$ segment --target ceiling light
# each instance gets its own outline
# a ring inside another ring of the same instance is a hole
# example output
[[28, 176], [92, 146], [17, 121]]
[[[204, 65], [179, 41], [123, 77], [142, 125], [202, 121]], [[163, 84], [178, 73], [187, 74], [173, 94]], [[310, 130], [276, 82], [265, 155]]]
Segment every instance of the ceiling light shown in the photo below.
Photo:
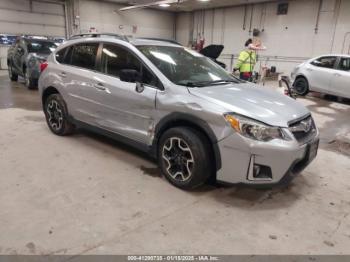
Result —
[[211, 0], [199, 0], [197, 1], [204, 2], [209, 2]]
[[170, 7], [170, 4], [163, 3], [165, 4], [159, 4], [159, 7], [165, 7], [163, 8]]

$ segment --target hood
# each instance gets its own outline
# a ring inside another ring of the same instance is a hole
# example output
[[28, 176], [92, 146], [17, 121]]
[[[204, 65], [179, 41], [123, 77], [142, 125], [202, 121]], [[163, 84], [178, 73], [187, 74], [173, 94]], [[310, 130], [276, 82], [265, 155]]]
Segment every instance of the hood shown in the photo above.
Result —
[[225, 108], [228, 112], [232, 112], [260, 121], [272, 126], [287, 127], [289, 122], [303, 117], [310, 114], [309, 110], [300, 103], [289, 97], [272, 90], [269, 90], [265, 87], [249, 83], [243, 83], [239, 84], [219, 85], [209, 87], [193, 88], [189, 88], [190, 93], [208, 101], [212, 102]]
[[217, 59], [223, 51], [224, 47], [223, 45], [209, 45], [201, 50], [200, 53], [205, 56], [213, 59]]

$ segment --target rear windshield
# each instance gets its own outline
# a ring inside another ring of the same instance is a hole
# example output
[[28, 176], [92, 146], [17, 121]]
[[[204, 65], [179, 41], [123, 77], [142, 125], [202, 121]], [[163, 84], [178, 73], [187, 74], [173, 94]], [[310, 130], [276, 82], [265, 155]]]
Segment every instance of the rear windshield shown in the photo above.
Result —
[[46, 53], [48, 54], [52, 52], [57, 48], [57, 44], [53, 42], [36, 40], [32, 40], [27, 42], [27, 46], [29, 54], [30, 53]]

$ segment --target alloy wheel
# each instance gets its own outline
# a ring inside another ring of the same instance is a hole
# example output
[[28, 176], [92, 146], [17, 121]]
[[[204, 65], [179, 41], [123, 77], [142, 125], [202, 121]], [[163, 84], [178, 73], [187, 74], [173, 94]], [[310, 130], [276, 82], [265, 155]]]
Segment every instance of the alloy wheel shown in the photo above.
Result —
[[171, 137], [165, 141], [162, 151], [162, 157], [166, 167], [166, 172], [175, 180], [182, 182], [184, 182], [191, 178], [194, 165], [194, 160], [192, 152], [190, 148], [186, 142], [182, 139], [177, 137]]
[[297, 81], [295, 85], [295, 88], [298, 93], [304, 93], [306, 90], [306, 83], [305, 85], [304, 81]]
[[63, 112], [60, 105], [59, 104], [56, 100], [52, 100], [48, 103], [46, 111], [48, 115], [48, 120], [50, 127], [56, 131], [60, 130], [62, 128], [63, 120]]

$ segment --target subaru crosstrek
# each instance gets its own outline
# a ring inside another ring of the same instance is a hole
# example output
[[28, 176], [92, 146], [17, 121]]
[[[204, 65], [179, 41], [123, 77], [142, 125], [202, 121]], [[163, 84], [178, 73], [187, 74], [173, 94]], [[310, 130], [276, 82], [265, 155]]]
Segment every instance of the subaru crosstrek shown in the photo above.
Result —
[[75, 127], [88, 128], [136, 147], [147, 152], [158, 160], [160, 171], [171, 183], [180, 188], [191, 189], [204, 183], [211, 177], [215, 177], [217, 181], [229, 183], [258, 184], [271, 185], [286, 182], [302, 171], [316, 157], [319, 140], [319, 132], [308, 109], [294, 100], [277, 92], [237, 79], [211, 60], [196, 52], [171, 41], [143, 39], [129, 39], [116, 35], [95, 34], [86, 36], [75, 37], [62, 45], [48, 58], [47, 64], [40, 66], [43, 70], [39, 82], [39, 89], [48, 126], [54, 134], [63, 136], [71, 133]]

